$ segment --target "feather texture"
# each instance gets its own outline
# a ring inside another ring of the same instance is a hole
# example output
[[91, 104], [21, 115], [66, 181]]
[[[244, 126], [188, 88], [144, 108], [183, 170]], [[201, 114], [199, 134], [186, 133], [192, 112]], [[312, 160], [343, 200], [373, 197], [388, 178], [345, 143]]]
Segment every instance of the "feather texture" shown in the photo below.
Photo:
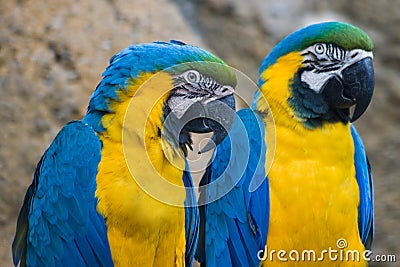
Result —
[[[207, 205], [200, 207], [201, 221], [201, 236], [196, 258], [206, 267], [221, 266], [258, 266], [259, 260], [256, 253], [264, 247], [268, 230], [269, 208], [268, 180], [265, 173], [264, 167], [266, 151], [265, 136], [265, 128], [260, 116], [249, 109], [238, 111], [236, 119], [228, 136], [216, 149], [212, 163], [207, 169], [202, 179], [202, 185], [208, 184], [207, 188], [200, 193], [200, 201], [206, 201]], [[260, 180], [260, 176], [263, 181], [255, 191], [250, 191], [250, 184], [253, 179]]]
[[190, 174], [187, 170], [183, 172], [183, 177], [184, 185], [186, 188], [185, 213], [185, 222], [186, 244], [186, 256], [185, 254], [186, 261], [185, 266], [190, 267], [193, 265], [195, 252], [196, 252], [199, 234], [199, 225], [200, 221], [199, 212], [197, 205], [197, 200], [192, 179]]
[[100, 141], [91, 127], [79, 121], [75, 121], [66, 125], [56, 137], [39, 162], [35, 173], [33, 182], [26, 194], [18, 220], [16, 234], [13, 244], [13, 255], [14, 265], [18, 265], [21, 260], [21, 266], [113, 266], [107, 237], [107, 233], [104, 218], [96, 212], [97, 200], [95, 196], [97, 167], [100, 161], [101, 149]]
[[353, 138], [355, 151], [354, 158], [356, 173], [356, 177], [359, 189], [360, 195], [360, 201], [358, 209], [358, 226], [361, 239], [366, 249], [371, 249], [373, 239], [374, 231], [374, 204], [373, 183], [372, 174], [369, 162], [365, 152], [363, 143], [354, 126], [355, 125], [351, 125], [351, 133]]

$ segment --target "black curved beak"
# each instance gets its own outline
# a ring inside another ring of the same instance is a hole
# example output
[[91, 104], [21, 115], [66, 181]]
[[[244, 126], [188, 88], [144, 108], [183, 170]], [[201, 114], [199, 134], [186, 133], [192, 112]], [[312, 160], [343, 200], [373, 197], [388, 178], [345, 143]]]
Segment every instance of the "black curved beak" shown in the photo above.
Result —
[[[356, 120], [365, 112], [371, 101], [374, 88], [374, 69], [371, 57], [367, 57], [351, 65], [342, 71], [342, 78], [334, 76], [327, 81], [322, 90], [322, 91], [328, 104], [333, 108], [340, 119], [344, 122], [352, 122]], [[355, 106], [354, 111], [352, 115], [350, 115], [350, 107]]]
[[199, 133], [204, 133], [213, 132], [213, 134], [206, 146], [198, 154], [207, 152], [222, 142], [222, 141], [227, 135], [232, 126], [236, 114], [235, 109], [235, 101], [233, 93], [224, 97], [204, 103], [199, 101], [192, 104], [187, 109], [183, 115], [179, 118], [171, 110], [168, 105], [165, 106], [163, 128], [161, 132], [168, 140], [181, 148], [186, 156], [187, 154], [187, 148], [192, 150], [192, 142], [190, 132]]
[[221, 143], [227, 135], [231, 128], [233, 124], [236, 112], [235, 109], [235, 100], [233, 94], [224, 97], [220, 99], [210, 102], [205, 105], [206, 117], [204, 119], [204, 123], [209, 130], [213, 132], [213, 134], [209, 141], [199, 152], [199, 154], [206, 152], [210, 150], [215, 146]]
[[222, 142], [222, 141], [227, 135], [232, 126], [235, 116], [235, 102], [234, 95], [232, 94], [205, 104], [196, 103], [186, 112], [182, 119], [185, 120], [185, 117], [191, 117], [182, 129], [181, 134], [185, 132], [204, 133], [213, 132], [213, 134], [209, 141], [199, 152], [199, 154], [210, 150]]

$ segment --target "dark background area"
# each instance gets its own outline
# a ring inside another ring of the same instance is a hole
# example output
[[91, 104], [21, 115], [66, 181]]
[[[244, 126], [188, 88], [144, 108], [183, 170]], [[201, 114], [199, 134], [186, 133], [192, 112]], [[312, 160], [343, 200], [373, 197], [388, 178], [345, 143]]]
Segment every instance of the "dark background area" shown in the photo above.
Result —
[[[376, 88], [372, 103], [367, 112], [356, 124], [364, 142], [373, 170], [375, 185], [375, 202], [376, 232], [373, 250], [375, 254], [395, 254], [400, 262], [400, 176], [399, 154], [400, 150], [400, 29], [400, 2], [387, 0], [330, 1], [312, 0], [308, 1], [294, 0], [251, 0], [247, 1], [235, 0], [145, 0], [123, 1], [114, 0], [58, 1], [22, 1], [0, 1], [0, 214], [0, 266], [11, 266], [11, 246], [17, 216], [26, 190], [31, 181], [36, 164], [44, 151], [61, 127], [68, 121], [81, 118], [85, 112], [89, 96], [98, 83], [110, 57], [122, 49], [132, 44], [162, 40], [177, 39], [206, 48], [215, 53], [232, 66], [240, 70], [256, 81], [259, 65], [264, 57], [279, 40], [291, 32], [308, 24], [322, 21], [335, 20], [350, 22], [364, 29], [374, 40], [375, 52]], [[389, 266], [384, 263], [373, 263], [372, 266]], [[390, 266], [400, 266], [395, 263]]]

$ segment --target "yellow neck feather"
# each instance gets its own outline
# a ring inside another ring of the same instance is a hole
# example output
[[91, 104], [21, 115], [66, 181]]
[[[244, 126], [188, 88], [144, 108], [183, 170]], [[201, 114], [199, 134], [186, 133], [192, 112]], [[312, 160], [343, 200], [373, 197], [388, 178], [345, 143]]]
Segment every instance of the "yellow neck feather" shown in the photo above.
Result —
[[292, 126], [297, 126], [297, 122], [301, 120], [296, 117], [293, 110], [289, 105], [287, 100], [288, 100], [291, 94], [289, 87], [297, 70], [303, 66], [302, 61], [303, 58], [300, 53], [291, 53], [278, 59], [276, 63], [265, 70], [261, 75], [261, 77], [265, 82], [260, 89], [262, 93], [257, 102], [257, 109], [265, 114], [270, 109], [272, 110], [275, 120], [277, 120], [276, 116], [281, 115], [295, 118], [282, 123], [292, 123]]

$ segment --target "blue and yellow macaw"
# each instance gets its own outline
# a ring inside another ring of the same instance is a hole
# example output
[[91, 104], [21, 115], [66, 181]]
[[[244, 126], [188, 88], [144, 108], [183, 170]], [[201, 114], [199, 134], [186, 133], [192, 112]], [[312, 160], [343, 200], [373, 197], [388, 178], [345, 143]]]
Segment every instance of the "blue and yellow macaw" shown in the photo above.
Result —
[[[69, 122], [58, 134], [39, 162], [32, 183], [28, 189], [19, 215], [15, 237], [12, 248], [14, 265], [31, 266], [191, 266], [197, 243], [199, 218], [191, 176], [186, 167], [185, 155], [191, 144], [190, 132], [213, 132], [212, 141], [219, 143], [225, 136], [233, 119], [228, 113], [214, 115], [223, 109], [217, 109], [216, 102], [230, 109], [234, 109], [233, 91], [236, 84], [236, 75], [223, 61], [205, 50], [176, 41], [141, 44], [126, 48], [112, 58], [99, 84], [91, 97], [87, 112], [82, 120]], [[221, 123], [214, 123], [213, 114]]]
[[[206, 186], [200, 193], [200, 201], [201, 231], [196, 258], [206, 266], [259, 266], [260, 262], [264, 266], [366, 266], [362, 253], [371, 247], [374, 229], [373, 216], [373, 188], [371, 171], [361, 139], [351, 123], [363, 114], [370, 102], [374, 88], [373, 44], [365, 32], [351, 25], [337, 22], [327, 22], [309, 26], [291, 34], [281, 41], [262, 62], [260, 69], [259, 85], [260, 91], [256, 92], [251, 108], [240, 110], [228, 136], [217, 148], [211, 165], [207, 169], [201, 183]], [[350, 259], [352, 251], [360, 256], [360, 261]], [[327, 252], [330, 248], [338, 252], [330, 258]], [[311, 249], [316, 253], [309, 255]]]

